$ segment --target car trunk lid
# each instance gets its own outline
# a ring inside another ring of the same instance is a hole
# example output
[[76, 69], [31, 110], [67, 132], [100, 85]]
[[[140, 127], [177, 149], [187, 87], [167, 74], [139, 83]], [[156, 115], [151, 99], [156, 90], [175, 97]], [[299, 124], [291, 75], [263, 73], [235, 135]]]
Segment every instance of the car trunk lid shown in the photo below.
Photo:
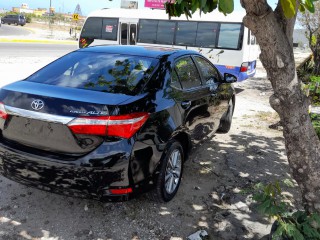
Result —
[[68, 124], [75, 121], [75, 119], [108, 119], [110, 115], [115, 116], [119, 115], [119, 108], [116, 106], [134, 97], [122, 94], [116, 94], [61, 87], [24, 81], [22, 81], [5, 86], [0, 92], [0, 100], [5, 108], [3, 110], [7, 115], [6, 119], [2, 118], [2, 136], [7, 140], [15, 142], [29, 147], [60, 154], [83, 155], [93, 150], [103, 142], [105, 136], [88, 132], [76, 132], [72, 130]]

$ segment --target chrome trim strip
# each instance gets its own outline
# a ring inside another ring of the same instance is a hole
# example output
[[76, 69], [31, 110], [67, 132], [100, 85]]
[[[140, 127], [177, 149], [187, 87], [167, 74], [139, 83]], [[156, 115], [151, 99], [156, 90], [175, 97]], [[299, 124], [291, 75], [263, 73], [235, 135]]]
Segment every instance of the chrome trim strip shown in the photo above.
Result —
[[5, 109], [8, 114], [11, 115], [19, 116], [28, 118], [40, 120], [48, 122], [59, 123], [66, 124], [73, 120], [75, 118], [73, 117], [61, 116], [50, 114], [32, 111], [8, 106], [5, 105]]

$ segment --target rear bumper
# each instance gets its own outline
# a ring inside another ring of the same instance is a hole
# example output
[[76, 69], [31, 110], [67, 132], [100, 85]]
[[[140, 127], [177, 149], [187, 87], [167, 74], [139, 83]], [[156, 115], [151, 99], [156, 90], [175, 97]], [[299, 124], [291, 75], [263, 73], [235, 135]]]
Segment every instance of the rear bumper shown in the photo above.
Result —
[[[98, 149], [82, 158], [71, 161], [63, 161], [32, 154], [11, 147], [5, 144], [0, 142], [0, 174], [16, 182], [43, 190], [60, 194], [78, 197], [95, 199], [104, 201], [105, 200], [128, 200], [131, 196], [130, 194], [112, 195], [109, 189], [116, 189], [127, 188], [133, 185], [129, 175], [129, 167], [130, 147], [127, 140], [128, 148], [123, 148], [124, 143], [121, 141], [122, 150], [117, 151], [114, 149], [105, 154], [100, 154], [100, 152], [105, 151], [106, 146], [103, 143]], [[129, 151], [122, 151], [126, 149]]]

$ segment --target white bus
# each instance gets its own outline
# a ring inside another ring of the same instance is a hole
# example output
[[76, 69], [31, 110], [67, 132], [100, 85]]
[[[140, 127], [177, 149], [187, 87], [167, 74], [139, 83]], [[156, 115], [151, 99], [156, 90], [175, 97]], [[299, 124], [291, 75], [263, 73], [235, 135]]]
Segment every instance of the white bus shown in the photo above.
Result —
[[234, 13], [226, 16], [218, 12], [207, 14], [194, 14], [192, 18], [180, 17], [173, 17], [169, 20], [167, 15], [164, 10], [140, 9], [101, 9], [90, 14], [87, 18], [82, 29], [79, 40], [79, 47], [82, 48], [92, 45], [112, 44], [129, 45], [153, 45], [180, 48], [192, 49], [200, 52], [209, 58], [222, 74], [226, 72], [231, 73], [236, 76], [240, 82], [255, 75], [256, 68], [256, 61], [260, 51], [255, 38], [242, 22], [243, 15]]

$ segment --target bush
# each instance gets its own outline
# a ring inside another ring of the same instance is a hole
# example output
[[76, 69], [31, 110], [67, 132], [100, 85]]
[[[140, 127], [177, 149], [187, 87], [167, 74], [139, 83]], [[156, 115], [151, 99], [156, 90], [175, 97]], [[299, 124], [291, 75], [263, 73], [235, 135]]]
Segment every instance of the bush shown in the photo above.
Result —
[[32, 21], [32, 14], [27, 14], [25, 15], [26, 21], [26, 23], [31, 23]]
[[319, 138], [320, 140], [320, 115], [316, 114], [314, 114], [314, 113], [310, 115], [312, 123], [314, 127]]
[[[255, 186], [255, 191], [253, 198], [258, 204], [257, 210], [266, 216], [270, 219], [276, 219], [275, 231], [271, 233], [272, 239], [303, 240], [320, 240], [320, 217], [318, 213], [309, 214], [304, 211], [298, 210], [293, 210], [288, 199], [287, 195], [283, 193], [282, 188], [279, 181], [265, 185], [260, 183]], [[283, 182], [288, 188], [289, 186], [293, 187], [295, 185], [288, 179]]]

